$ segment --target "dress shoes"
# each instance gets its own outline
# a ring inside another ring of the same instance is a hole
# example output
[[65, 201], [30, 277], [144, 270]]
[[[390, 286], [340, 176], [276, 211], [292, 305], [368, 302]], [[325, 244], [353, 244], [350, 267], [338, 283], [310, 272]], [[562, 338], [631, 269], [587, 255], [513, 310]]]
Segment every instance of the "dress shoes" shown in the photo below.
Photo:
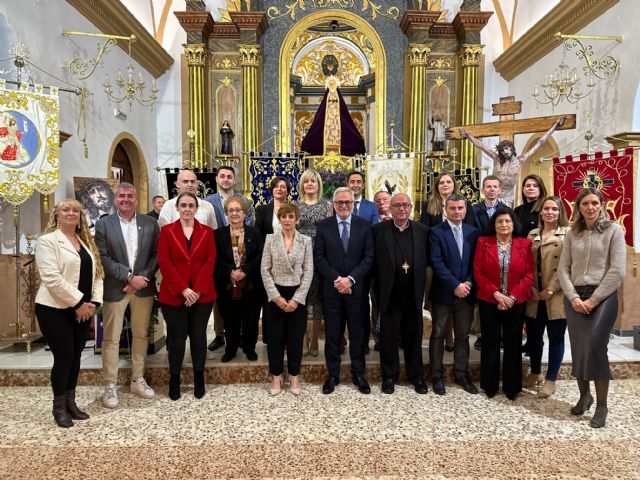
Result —
[[235, 354], [225, 353], [221, 356], [221, 362], [223, 363], [227, 363], [231, 361], [235, 356]]
[[339, 377], [329, 376], [323, 385], [322, 389], [322, 393], [326, 395], [330, 394], [334, 392], [335, 388], [339, 383]]
[[518, 395], [518, 393], [506, 393], [506, 397], [511, 401], [515, 401]]
[[575, 416], [583, 415], [587, 411], [589, 410], [593, 403], [593, 398], [591, 394], [587, 394], [580, 397], [580, 398], [576, 405], [570, 409], [570, 413]]
[[257, 361], [258, 357], [257, 353], [255, 351], [252, 351], [245, 353], [246, 356], [249, 361]]
[[485, 390], [485, 395], [486, 393], [487, 398], [491, 399], [491, 398], [495, 397], [495, 396], [497, 392], [495, 391], [489, 390]]
[[604, 427], [606, 423], [606, 419], [608, 412], [608, 408], [605, 406], [597, 406], [591, 421], [590, 422], [590, 427], [595, 428], [600, 428]]
[[225, 345], [225, 341], [223, 336], [216, 336], [212, 342], [208, 345], [208, 350], [213, 351]]
[[433, 391], [438, 395], [445, 395], [446, 391], [442, 378], [438, 377], [437, 377], [432, 380]]
[[354, 376], [352, 380], [354, 385], [358, 388], [359, 392], [363, 394], [368, 394], [372, 391], [369, 384], [366, 380], [363, 375], [359, 374]]
[[384, 378], [381, 387], [382, 392], [386, 394], [393, 394], [395, 390], [394, 385], [394, 380], [391, 378]]
[[424, 381], [422, 380], [417, 380], [419, 381], [412, 382], [415, 391], [419, 394], [423, 395], [428, 393], [428, 388]]
[[460, 386], [465, 392], [472, 394], [477, 394], [478, 390], [476, 386], [466, 377], [458, 377], [460, 378], [456, 378], [456, 384]]

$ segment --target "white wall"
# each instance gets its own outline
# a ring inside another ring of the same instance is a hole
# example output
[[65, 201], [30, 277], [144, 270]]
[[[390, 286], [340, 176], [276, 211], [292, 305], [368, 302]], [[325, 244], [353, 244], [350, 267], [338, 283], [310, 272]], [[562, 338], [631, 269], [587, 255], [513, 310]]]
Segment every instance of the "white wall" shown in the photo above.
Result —
[[[27, 42], [31, 48], [31, 61], [46, 71], [73, 84], [87, 88], [93, 93], [87, 104], [87, 139], [89, 150], [89, 159], [84, 158], [82, 143], [77, 133], [79, 102], [77, 95], [60, 92], [60, 129], [73, 135], [60, 150], [61, 183], [55, 194], [56, 201], [73, 196], [73, 176], [107, 177], [108, 154], [115, 137], [123, 132], [129, 132], [140, 145], [148, 166], [150, 182], [149, 191], [153, 195], [158, 189], [154, 168], [156, 164], [157, 152], [156, 112], [134, 103], [130, 110], [128, 104], [120, 104], [119, 108], [129, 116], [124, 122], [114, 117], [113, 112], [114, 107], [108, 100], [102, 86], [106, 72], [113, 79], [118, 69], [125, 69], [128, 61], [126, 53], [120, 47], [112, 47], [110, 53], [104, 57], [104, 68], [99, 68], [88, 80], [74, 80], [62, 66], [74, 57], [92, 58], [97, 51], [97, 39], [86, 37], [63, 37], [62, 30], [97, 32], [97, 28], [65, 2], [57, 0], [21, 0], [19, 9], [15, 8], [15, 2], [0, 2], [0, 13], [6, 17], [8, 24], [1, 28], [10, 28], [16, 38]], [[39, 233], [39, 205], [36, 195], [22, 206], [22, 232]], [[12, 253], [14, 233], [7, 225], [11, 225], [11, 209], [5, 208], [2, 217], [0, 239], [3, 253]], [[45, 85], [64, 86], [64, 83], [32, 69], [35, 82]], [[134, 61], [135, 73], [142, 71], [149, 88], [152, 77]], [[9, 45], [3, 42], [0, 46], [0, 58], [9, 58]], [[0, 31], [0, 38], [4, 39], [11, 36], [10, 32]], [[2, 76], [9, 79], [16, 79], [14, 74]]]

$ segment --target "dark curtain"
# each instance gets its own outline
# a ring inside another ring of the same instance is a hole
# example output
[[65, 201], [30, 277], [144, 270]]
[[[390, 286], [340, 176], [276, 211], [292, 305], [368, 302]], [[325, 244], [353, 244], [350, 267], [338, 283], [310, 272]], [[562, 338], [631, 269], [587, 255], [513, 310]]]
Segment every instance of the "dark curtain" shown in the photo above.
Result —
[[[192, 169], [197, 176], [199, 183], [198, 191], [197, 193], [198, 197], [203, 198], [216, 192], [217, 190], [216, 178], [217, 174], [217, 169]], [[174, 168], [175, 169], [164, 168], [168, 194], [169, 199], [177, 196], [178, 190], [175, 185], [180, 169]]]

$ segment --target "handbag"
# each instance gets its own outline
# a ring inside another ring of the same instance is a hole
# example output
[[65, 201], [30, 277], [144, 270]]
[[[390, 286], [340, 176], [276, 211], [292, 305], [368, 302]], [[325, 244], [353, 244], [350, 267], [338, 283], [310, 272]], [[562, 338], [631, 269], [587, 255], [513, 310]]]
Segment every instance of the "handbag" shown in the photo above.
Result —
[[580, 300], [584, 301], [590, 298], [598, 287], [598, 285], [586, 285], [582, 286], [575, 286], [576, 293], [580, 296]]

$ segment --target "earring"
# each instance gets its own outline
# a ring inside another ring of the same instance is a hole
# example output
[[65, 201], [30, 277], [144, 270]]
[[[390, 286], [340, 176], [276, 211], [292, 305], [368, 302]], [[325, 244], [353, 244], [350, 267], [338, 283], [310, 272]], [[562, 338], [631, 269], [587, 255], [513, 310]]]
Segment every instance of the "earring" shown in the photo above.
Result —
[[76, 226], [76, 230], [80, 231], [81, 227], [80, 223], [79, 222]]

